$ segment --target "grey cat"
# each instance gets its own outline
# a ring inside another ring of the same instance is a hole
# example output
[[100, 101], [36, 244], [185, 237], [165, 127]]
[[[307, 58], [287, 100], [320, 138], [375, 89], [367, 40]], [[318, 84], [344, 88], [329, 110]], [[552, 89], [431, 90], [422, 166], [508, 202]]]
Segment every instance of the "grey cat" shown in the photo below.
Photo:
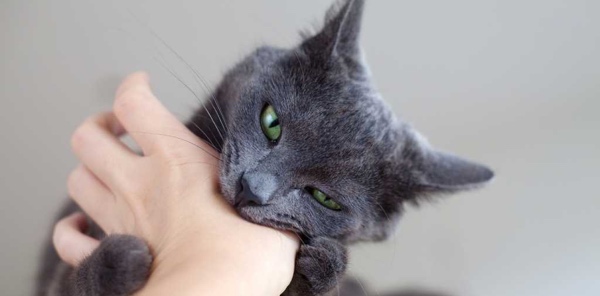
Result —
[[[300, 45], [290, 50], [266, 46], [257, 49], [227, 73], [209, 101], [197, 111], [187, 125], [196, 135], [215, 146], [221, 154], [220, 178], [223, 195], [242, 217], [252, 222], [297, 233], [302, 241], [292, 282], [283, 295], [323, 295], [335, 288], [344, 275], [348, 261], [346, 245], [360, 241], [381, 241], [390, 235], [402, 214], [404, 204], [418, 202], [438, 193], [450, 193], [480, 186], [493, 178], [493, 172], [484, 166], [432, 149], [414, 129], [393, 115], [373, 86], [359, 46], [359, 37], [364, 0], [345, 0], [337, 3], [328, 11], [323, 29], [314, 34], [306, 34]], [[101, 246], [75, 270], [61, 263], [52, 247], [48, 246], [40, 275], [38, 295], [128, 295], [144, 285], [153, 259], [143, 240], [131, 236], [121, 235], [105, 235], [93, 224], [89, 234], [102, 239]], [[75, 205], [69, 205], [62, 215], [78, 210]]]

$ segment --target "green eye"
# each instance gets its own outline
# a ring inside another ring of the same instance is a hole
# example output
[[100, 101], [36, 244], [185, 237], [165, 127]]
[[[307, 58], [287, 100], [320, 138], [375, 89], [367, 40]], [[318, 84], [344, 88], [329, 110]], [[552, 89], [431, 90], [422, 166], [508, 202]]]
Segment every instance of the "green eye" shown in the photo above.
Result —
[[266, 137], [271, 141], [275, 142], [280, 138], [281, 134], [281, 128], [278, 116], [274, 109], [271, 105], [266, 105], [261, 114], [260, 119], [261, 128]]
[[332, 210], [338, 211], [341, 210], [341, 206], [327, 196], [327, 195], [320, 191], [316, 189], [312, 188], [307, 188], [307, 189], [318, 202], [324, 206]]

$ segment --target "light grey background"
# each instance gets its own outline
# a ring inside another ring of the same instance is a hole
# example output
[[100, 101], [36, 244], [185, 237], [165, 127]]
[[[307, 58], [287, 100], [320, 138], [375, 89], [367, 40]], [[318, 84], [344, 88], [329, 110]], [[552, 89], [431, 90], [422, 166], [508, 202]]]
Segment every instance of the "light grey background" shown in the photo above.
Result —
[[[600, 81], [600, 2], [589, 0], [440, 0], [436, 1], [369, 1], [365, 19], [363, 44], [380, 91], [396, 111], [427, 135], [434, 145], [489, 164], [497, 171], [497, 180], [485, 190], [459, 195], [420, 209], [409, 209], [394, 239], [378, 245], [364, 244], [353, 248], [351, 270], [371, 286], [383, 291], [399, 287], [418, 286], [435, 288], [466, 296], [544, 295], [600, 295], [600, 197], [598, 193]], [[68, 144], [71, 131], [87, 116], [110, 106], [113, 91], [122, 75], [143, 68], [151, 73], [156, 91], [169, 108], [184, 118], [197, 103], [193, 97], [155, 61], [161, 57], [189, 83], [194, 83], [184, 66], [155, 39], [144, 24], [148, 24], [214, 84], [225, 69], [258, 45], [266, 43], [288, 46], [298, 41], [297, 30], [319, 24], [330, 1], [230, 0], [212, 1], [186, 0], [167, 1], [1, 0], [0, 5], [0, 213], [0, 290], [2, 295], [30, 295], [40, 245], [51, 227], [49, 222], [65, 197], [65, 178], [76, 163]]]

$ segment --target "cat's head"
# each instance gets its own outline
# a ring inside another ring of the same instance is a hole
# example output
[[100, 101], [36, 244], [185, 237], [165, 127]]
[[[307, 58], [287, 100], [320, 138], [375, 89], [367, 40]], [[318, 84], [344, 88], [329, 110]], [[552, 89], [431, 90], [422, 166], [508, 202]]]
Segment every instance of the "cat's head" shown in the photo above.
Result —
[[227, 136], [222, 150], [221, 181], [223, 194], [244, 218], [259, 224], [295, 231], [307, 237], [325, 236], [347, 241], [370, 239], [381, 239], [387, 236], [401, 214], [404, 202], [413, 202], [436, 193], [447, 193], [471, 188], [485, 183], [493, 177], [492, 171], [485, 167], [432, 149], [417, 132], [394, 116], [371, 84], [368, 69], [362, 58], [358, 42], [364, 0], [341, 1], [329, 11], [322, 31], [306, 37], [299, 46], [292, 49], [260, 48], [228, 73], [216, 93], [217, 99], [223, 106], [227, 123]]

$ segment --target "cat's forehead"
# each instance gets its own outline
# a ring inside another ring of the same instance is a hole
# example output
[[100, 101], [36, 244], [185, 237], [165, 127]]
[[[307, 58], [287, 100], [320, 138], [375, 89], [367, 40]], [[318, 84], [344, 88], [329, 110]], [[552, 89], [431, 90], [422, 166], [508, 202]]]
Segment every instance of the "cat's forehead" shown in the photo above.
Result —
[[[310, 160], [310, 164], [324, 163], [321, 169], [330, 171], [321, 175], [337, 176], [341, 179], [347, 178], [365, 180], [360, 174], [351, 178], [353, 173], [378, 170], [384, 158], [398, 147], [397, 136], [398, 130], [395, 117], [373, 88], [368, 80], [353, 80], [342, 72], [307, 64], [299, 58], [294, 57], [290, 60], [284, 60], [276, 66], [277, 69], [265, 76], [265, 84], [269, 85], [270, 99], [279, 111], [282, 125], [284, 145], [290, 145], [303, 159]], [[338, 171], [333, 175], [331, 169]]]
[[[295, 50], [282, 50], [264, 46], [254, 53], [254, 65], [259, 69], [254, 72], [253, 97], [261, 102], [265, 101], [273, 105], [279, 114], [285, 140], [301, 151], [308, 149], [313, 152], [309, 155], [315, 158], [326, 157], [329, 164], [336, 162], [348, 169], [360, 166], [376, 166], [380, 162], [376, 159], [364, 158], [365, 154], [381, 156], [393, 150], [400, 144], [393, 139], [398, 131], [397, 119], [375, 90], [367, 76], [359, 77], [348, 75], [346, 66], [342, 63], [321, 64], [315, 63], [307, 56]], [[364, 160], [359, 163], [349, 162], [347, 158], [360, 158]]]
[[330, 134], [328, 138], [345, 137], [347, 141], [368, 141], [381, 140], [390, 130], [395, 120], [393, 114], [374, 89], [368, 78], [357, 79], [346, 74], [344, 67], [339, 64], [325, 65], [316, 65], [298, 55], [288, 54], [278, 59], [273, 66], [266, 70], [264, 84], [269, 86], [267, 92], [274, 104], [279, 106], [286, 115], [293, 119], [293, 124], [301, 125], [306, 128], [318, 129], [322, 134]]

